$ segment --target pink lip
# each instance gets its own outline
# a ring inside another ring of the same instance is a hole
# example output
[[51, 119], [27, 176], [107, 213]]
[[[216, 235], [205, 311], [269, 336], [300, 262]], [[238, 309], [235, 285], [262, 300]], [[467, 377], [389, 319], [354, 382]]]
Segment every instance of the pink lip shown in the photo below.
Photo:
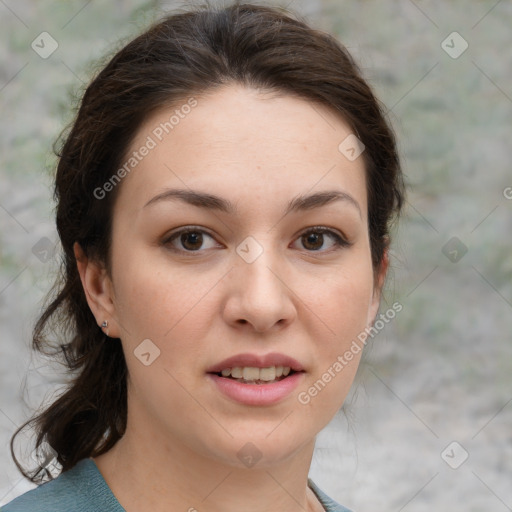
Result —
[[304, 370], [301, 364], [296, 360], [284, 354], [276, 353], [270, 353], [265, 355], [259, 356], [255, 354], [244, 353], [233, 356], [213, 365], [205, 371], [208, 373], [218, 373], [227, 368], [240, 367], [247, 367], [266, 368], [274, 366], [278, 366], [289, 367], [296, 372], [300, 372]]
[[258, 406], [271, 405], [280, 401], [290, 394], [302, 382], [305, 377], [304, 371], [291, 374], [282, 380], [266, 384], [248, 384], [237, 381], [233, 379], [220, 376], [210, 372], [208, 376], [214, 383], [219, 391], [229, 398], [239, 403]]

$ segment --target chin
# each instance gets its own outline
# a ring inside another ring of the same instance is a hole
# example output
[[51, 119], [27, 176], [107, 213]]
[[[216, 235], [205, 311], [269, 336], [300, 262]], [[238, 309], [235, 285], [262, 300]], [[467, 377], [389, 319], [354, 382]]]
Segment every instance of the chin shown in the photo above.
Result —
[[295, 456], [310, 444], [314, 445], [314, 435], [306, 437], [304, 431], [294, 433], [284, 429], [281, 435], [277, 435], [277, 429], [269, 435], [269, 430], [265, 429], [265, 435], [256, 435], [254, 431], [245, 435], [238, 434], [233, 437], [217, 443], [209, 448], [212, 457], [224, 464], [238, 468], [245, 468], [250, 469], [255, 468], [262, 469], [269, 468], [292, 461]]

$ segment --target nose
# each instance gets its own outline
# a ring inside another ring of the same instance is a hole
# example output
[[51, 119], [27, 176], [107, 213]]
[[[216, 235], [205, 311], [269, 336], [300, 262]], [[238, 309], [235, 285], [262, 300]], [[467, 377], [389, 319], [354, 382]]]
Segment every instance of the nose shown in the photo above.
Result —
[[259, 333], [282, 329], [293, 322], [297, 314], [293, 290], [293, 283], [288, 283], [287, 275], [284, 264], [280, 264], [277, 257], [266, 248], [258, 258], [250, 263], [237, 255], [235, 259], [235, 268], [228, 274], [229, 278], [228, 294], [224, 306], [223, 314], [225, 319], [229, 324], [238, 328], [242, 326]]

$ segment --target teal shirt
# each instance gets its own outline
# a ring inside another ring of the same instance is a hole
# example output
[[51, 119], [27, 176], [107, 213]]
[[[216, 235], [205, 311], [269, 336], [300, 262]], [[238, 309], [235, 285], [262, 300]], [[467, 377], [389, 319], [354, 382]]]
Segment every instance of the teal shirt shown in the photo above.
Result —
[[[80, 461], [71, 469], [61, 474], [54, 480], [43, 484], [36, 488], [29, 491], [0, 508], [0, 512], [125, 512], [125, 510], [116, 499], [93, 460], [88, 458]], [[312, 480], [308, 478], [308, 484], [320, 501], [327, 512], [351, 512], [330, 498], [314, 484]]]

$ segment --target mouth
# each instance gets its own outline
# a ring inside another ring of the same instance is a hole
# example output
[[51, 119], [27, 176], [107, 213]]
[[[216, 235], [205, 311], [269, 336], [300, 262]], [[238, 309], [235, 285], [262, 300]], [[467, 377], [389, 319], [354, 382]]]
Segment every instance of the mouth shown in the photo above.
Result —
[[282, 381], [290, 377], [296, 373], [302, 373], [302, 371], [297, 371], [288, 366], [272, 366], [263, 368], [255, 367], [229, 367], [217, 372], [209, 372], [209, 373], [225, 379], [236, 381], [243, 384], [266, 385]]

